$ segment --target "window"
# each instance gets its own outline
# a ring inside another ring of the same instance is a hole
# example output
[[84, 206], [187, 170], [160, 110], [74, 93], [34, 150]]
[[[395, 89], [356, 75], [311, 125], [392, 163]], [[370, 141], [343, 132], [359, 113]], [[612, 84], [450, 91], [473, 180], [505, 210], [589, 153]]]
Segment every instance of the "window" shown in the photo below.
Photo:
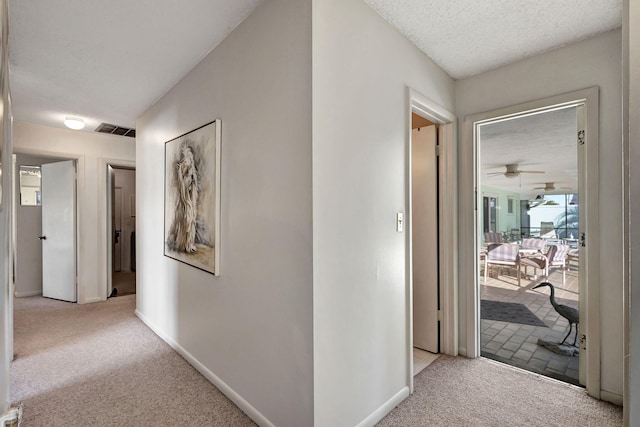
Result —
[[514, 214], [514, 198], [512, 197], [507, 197], [507, 213], [510, 214]]
[[41, 206], [41, 171], [40, 166], [20, 166], [20, 204], [23, 206]]
[[483, 196], [483, 232], [496, 232], [497, 228], [496, 213], [497, 201], [496, 197], [488, 196]]

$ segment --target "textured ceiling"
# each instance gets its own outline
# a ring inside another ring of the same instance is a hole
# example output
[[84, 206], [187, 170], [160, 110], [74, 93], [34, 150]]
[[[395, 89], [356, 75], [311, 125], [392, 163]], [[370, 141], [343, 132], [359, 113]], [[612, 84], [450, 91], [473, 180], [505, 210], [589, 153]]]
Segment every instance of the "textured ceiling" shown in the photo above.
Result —
[[572, 43], [621, 26], [622, 0], [535, 0], [531, 1], [497, 0], [363, 0], [368, 4], [450, 75], [456, 79], [464, 78], [520, 60], [566, 44]]
[[[102, 122], [134, 128], [136, 118], [165, 93], [256, 8], [264, 0], [192, 0], [180, 2], [175, 0], [17, 0], [10, 3], [10, 43], [11, 85], [15, 121], [61, 127], [64, 116], [76, 115], [84, 118], [90, 133]], [[461, 78], [617, 27], [621, 20], [621, 0], [546, 0], [524, 1], [502, 0], [365, 0], [453, 77]]]
[[[491, 186], [518, 193], [524, 198], [533, 198], [541, 194], [570, 194], [578, 192], [577, 185], [578, 176], [577, 165], [577, 113], [574, 107], [573, 107], [481, 125], [479, 135], [480, 175], [481, 185]], [[520, 171], [543, 171], [543, 174], [522, 173], [519, 177], [507, 178], [501, 173], [505, 172], [507, 164], [517, 164]], [[547, 182], [555, 183], [556, 191], [545, 191], [535, 188], [544, 187]]]
[[65, 115], [76, 115], [84, 118], [87, 126], [84, 130], [92, 131], [102, 122], [134, 128], [136, 118], [164, 94], [255, 9], [262, 0], [191, 0], [187, 1], [165, 0], [17, 0], [10, 3], [10, 41], [11, 87], [15, 120], [60, 127]]

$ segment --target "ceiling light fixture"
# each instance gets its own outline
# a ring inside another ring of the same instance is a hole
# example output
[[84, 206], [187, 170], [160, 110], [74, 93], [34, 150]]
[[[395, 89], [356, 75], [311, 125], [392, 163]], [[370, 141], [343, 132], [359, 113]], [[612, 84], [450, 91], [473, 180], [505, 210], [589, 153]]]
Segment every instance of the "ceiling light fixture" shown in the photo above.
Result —
[[66, 126], [71, 129], [75, 130], [79, 130], [83, 129], [85, 125], [83, 119], [75, 117], [66, 117], [64, 121], [65, 126]]

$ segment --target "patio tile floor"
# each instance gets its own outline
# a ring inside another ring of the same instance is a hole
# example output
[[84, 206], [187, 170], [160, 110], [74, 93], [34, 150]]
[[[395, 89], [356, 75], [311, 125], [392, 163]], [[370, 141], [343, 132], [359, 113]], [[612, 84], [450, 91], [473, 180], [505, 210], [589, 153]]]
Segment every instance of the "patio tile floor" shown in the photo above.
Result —
[[[481, 278], [481, 299], [525, 304], [547, 326], [536, 326], [500, 321], [481, 319], [481, 348], [482, 356], [573, 384], [579, 385], [578, 369], [579, 357], [559, 355], [537, 344], [539, 338], [553, 342], [560, 342], [568, 332], [568, 321], [555, 312], [549, 300], [549, 291], [547, 287], [534, 290], [530, 289], [539, 282], [522, 277], [520, 286], [518, 286], [515, 271], [504, 268], [499, 273], [497, 268], [490, 271], [493, 277], [488, 277], [486, 285]], [[557, 271], [551, 273], [549, 280], [556, 288], [556, 300], [560, 303], [578, 308], [578, 274], [574, 264], [571, 270], [566, 272], [566, 284], [562, 286], [562, 273]], [[572, 344], [575, 331], [566, 340]]]

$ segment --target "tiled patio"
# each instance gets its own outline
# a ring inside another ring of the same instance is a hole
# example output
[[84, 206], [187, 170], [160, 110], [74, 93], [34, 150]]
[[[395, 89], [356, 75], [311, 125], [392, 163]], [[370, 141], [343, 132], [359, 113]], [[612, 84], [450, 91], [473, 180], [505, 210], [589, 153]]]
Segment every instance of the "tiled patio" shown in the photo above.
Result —
[[[516, 323], [483, 319], [481, 321], [481, 350], [483, 356], [563, 381], [579, 385], [578, 367], [579, 357], [559, 355], [537, 344], [539, 337], [546, 341], [560, 342], [568, 332], [568, 321], [554, 310], [549, 300], [549, 287], [532, 290], [530, 289], [541, 281], [522, 276], [521, 286], [518, 286], [515, 270], [504, 267], [501, 271], [493, 266], [486, 284], [481, 276], [481, 299], [524, 304], [547, 326], [538, 326]], [[555, 285], [557, 302], [578, 308], [578, 273], [576, 264], [572, 263], [570, 270], [566, 274], [566, 284], [562, 286], [562, 271], [552, 270], [548, 281]], [[566, 340], [570, 345], [573, 341], [575, 331]]]

